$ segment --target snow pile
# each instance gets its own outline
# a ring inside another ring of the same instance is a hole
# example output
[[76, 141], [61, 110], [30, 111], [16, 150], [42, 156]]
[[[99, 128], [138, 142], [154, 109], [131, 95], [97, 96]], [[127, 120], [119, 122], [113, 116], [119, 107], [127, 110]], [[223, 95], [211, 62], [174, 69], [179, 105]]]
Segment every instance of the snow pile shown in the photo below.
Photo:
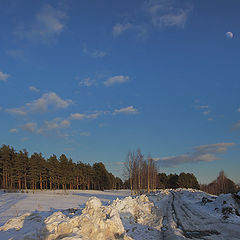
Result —
[[143, 195], [135, 198], [129, 197], [122, 200], [117, 199], [110, 205], [106, 206], [102, 206], [101, 202], [98, 198], [94, 197], [89, 198], [84, 209], [82, 211], [80, 215], [78, 210], [71, 218], [59, 211], [55, 212], [46, 218], [45, 219], [36, 213], [32, 214], [28, 213], [16, 218], [11, 219], [4, 224], [0, 229], [1, 230], [12, 234], [12, 240], [22, 239], [41, 240], [39, 239], [50, 240], [60, 239], [69, 240], [73, 240], [80, 239], [85, 240], [94, 239], [99, 240], [114, 239], [131, 240], [132, 238], [127, 235], [125, 228], [126, 224], [145, 224], [149, 226], [154, 214], [152, 214], [154, 205], [149, 200], [147, 196]]
[[8, 220], [1, 228], [0, 226], [0, 231], [6, 231], [13, 228], [17, 230], [21, 229], [22, 228], [26, 217], [30, 216], [31, 215], [30, 213], [26, 213], [21, 216]]
[[[27, 213], [19, 217], [16, 217], [7, 221], [0, 229], [0, 231], [8, 231], [13, 234], [13, 238], [8, 238], [6, 239], [16, 240], [29, 239], [33, 240], [34, 239], [38, 240], [40, 239], [44, 239], [42, 235], [42, 231], [44, 227], [44, 221], [42, 217], [39, 214], [35, 213], [29, 214], [31, 213]], [[12, 231], [15, 229], [17, 231]]]
[[231, 217], [240, 216], [240, 200], [233, 196], [235, 195], [228, 193], [230, 194], [222, 194], [218, 196], [215, 200], [207, 203], [209, 207], [213, 210], [213, 209], [223, 217], [223, 219], [227, 219]]
[[145, 224], [149, 223], [149, 217], [153, 218], [152, 217], [152, 209], [155, 205], [153, 203], [149, 201], [148, 197], [146, 195], [142, 195], [139, 197], [133, 198], [130, 196], [122, 200], [117, 199], [113, 201], [112, 205], [111, 206], [116, 209], [118, 210], [122, 219], [129, 219], [136, 222], [136, 223]]
[[70, 219], [61, 212], [56, 212], [44, 220], [45, 227], [42, 230], [42, 236], [45, 236], [45, 239], [48, 240], [53, 240], [58, 238], [59, 237], [65, 236], [71, 234], [73, 231], [73, 227], [71, 223], [70, 224]]
[[95, 197], [91, 197], [87, 202], [85, 207], [82, 212], [82, 214], [71, 219], [70, 222], [74, 228], [79, 228], [74, 231], [74, 233], [79, 235], [83, 237], [83, 239], [97, 239], [101, 240], [110, 239], [129, 239], [125, 233], [125, 229], [124, 229], [118, 210], [110, 206], [102, 206], [101, 201]]

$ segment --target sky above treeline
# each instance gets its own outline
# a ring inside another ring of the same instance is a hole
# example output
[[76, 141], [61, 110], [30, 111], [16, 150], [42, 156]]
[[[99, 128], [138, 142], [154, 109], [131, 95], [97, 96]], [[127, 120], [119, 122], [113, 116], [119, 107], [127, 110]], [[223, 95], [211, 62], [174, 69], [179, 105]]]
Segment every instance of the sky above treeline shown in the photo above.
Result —
[[30, 154], [41, 151], [47, 159], [52, 153], [60, 156], [63, 152], [75, 162], [80, 161], [86, 163], [103, 162], [109, 171], [121, 177], [123, 165], [129, 150], [140, 148], [146, 157], [150, 155], [158, 164], [160, 171], [168, 173], [193, 172], [201, 183], [207, 183], [216, 178], [220, 170], [224, 170], [229, 177], [239, 184], [240, 156], [240, 94], [239, 64], [240, 52], [240, 1], [204, 0], [138, 0], [104, 1], [94, 0], [83, 1], [73, 0], [47, 1], [17, 0], [6, 1], [0, 0], [0, 24], [1, 28], [0, 43], [0, 137], [1, 143], [13, 146], [17, 151], [26, 148]]

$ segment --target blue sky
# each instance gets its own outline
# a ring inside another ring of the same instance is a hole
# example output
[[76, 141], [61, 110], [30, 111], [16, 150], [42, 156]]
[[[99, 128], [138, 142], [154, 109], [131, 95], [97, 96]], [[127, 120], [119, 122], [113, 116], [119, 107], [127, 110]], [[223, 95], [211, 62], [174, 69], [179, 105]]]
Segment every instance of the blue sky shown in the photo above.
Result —
[[75, 161], [91, 163], [102, 161], [113, 174], [120, 176], [128, 151], [140, 148], [146, 157], [150, 154], [158, 162], [160, 170], [167, 173], [193, 172], [201, 183], [209, 182], [216, 178], [220, 170], [225, 170], [226, 174], [235, 181], [239, 182], [240, 156], [239, 139], [240, 135], [239, 58], [240, 54], [239, 1], [205, 1], [199, 0], [193, 1], [141, 0], [103, 1], [92, 0], [86, 1], [69, 0], [65, 1], [42, 1], [18, 0], [6, 1], [0, 0], [0, 24], [1, 28], [0, 43], [0, 118], [1, 144], [9, 144], [19, 150], [26, 148], [30, 153], [41, 152], [47, 157], [64, 153]]

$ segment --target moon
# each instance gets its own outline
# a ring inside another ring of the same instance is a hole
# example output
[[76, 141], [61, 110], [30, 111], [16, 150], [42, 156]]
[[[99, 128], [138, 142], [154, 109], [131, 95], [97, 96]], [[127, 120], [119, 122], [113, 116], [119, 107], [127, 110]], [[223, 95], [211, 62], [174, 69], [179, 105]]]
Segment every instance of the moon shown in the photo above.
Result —
[[224, 35], [229, 39], [232, 39], [233, 37], [233, 33], [232, 32], [228, 32]]

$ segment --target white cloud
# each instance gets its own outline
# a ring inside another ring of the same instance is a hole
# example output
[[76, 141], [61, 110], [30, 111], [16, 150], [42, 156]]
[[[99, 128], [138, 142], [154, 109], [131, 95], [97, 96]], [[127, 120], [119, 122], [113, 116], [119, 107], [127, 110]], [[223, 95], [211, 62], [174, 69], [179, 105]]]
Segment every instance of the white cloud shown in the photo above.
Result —
[[29, 90], [35, 92], [39, 92], [41, 91], [37, 88], [33, 86], [31, 86], [30, 85]]
[[160, 16], [153, 16], [153, 18], [152, 19], [154, 24], [160, 26], [175, 26], [183, 28], [186, 22], [189, 10], [184, 10], [180, 9], [177, 13], [171, 13]]
[[86, 78], [82, 79], [79, 83], [80, 86], [84, 86], [89, 87], [95, 84], [96, 81], [93, 79], [89, 78]]
[[49, 108], [51, 106], [54, 108], [58, 109], [67, 108], [71, 103], [72, 105], [72, 100], [64, 100], [58, 96], [55, 92], [50, 92], [43, 94], [41, 98], [38, 99], [24, 105], [24, 106], [17, 108], [6, 109], [7, 112], [19, 115], [25, 115], [32, 112], [46, 112]]
[[0, 72], [0, 80], [5, 81], [10, 77], [10, 75], [2, 72]]
[[132, 106], [128, 106], [130, 107], [127, 107], [119, 109], [114, 110], [114, 114], [136, 114], [138, 112], [137, 109], [136, 109]]
[[66, 13], [61, 9], [52, 7], [50, 4], [46, 4], [42, 6], [42, 7], [28, 23], [22, 23], [18, 25], [15, 32], [19, 37], [23, 39], [27, 39], [31, 41], [37, 41], [48, 42], [48, 41], [53, 39], [57, 36], [63, 31], [65, 27]]
[[102, 112], [100, 111], [98, 112], [89, 114], [75, 113], [70, 115], [70, 119], [76, 120], [91, 119], [95, 119], [100, 115], [101, 115]]
[[206, 120], [210, 121], [213, 121], [214, 119], [211, 117]]
[[22, 116], [28, 115], [27, 114], [26, 110], [22, 107], [18, 108], [16, 108], [6, 109], [7, 112], [11, 114], [14, 114]]
[[70, 122], [69, 120], [60, 118], [55, 118], [55, 119], [48, 121], [46, 120], [42, 126], [38, 128], [38, 127], [36, 123], [32, 122], [27, 123], [21, 127], [24, 130], [33, 133], [38, 134], [47, 135], [51, 133], [55, 133], [56, 134], [61, 135], [61, 134], [60, 130], [63, 129], [69, 128], [71, 123]]
[[215, 155], [217, 154], [221, 154], [225, 153], [228, 149], [230, 147], [236, 144], [232, 143], [216, 143], [218, 144], [214, 144], [202, 145], [194, 148], [192, 153], [187, 153], [182, 155], [169, 157], [159, 158], [154, 158], [154, 160], [158, 162], [160, 165], [168, 167], [173, 167], [182, 164], [188, 163], [207, 162], [219, 160], [219, 158]]
[[[127, 22], [123, 23], [118, 23], [113, 26], [112, 32], [114, 36], [118, 36], [128, 30], [133, 30], [137, 32], [141, 36], [146, 36], [147, 30], [148, 30], [154, 27], [160, 28], [167, 27], [173, 27], [184, 28], [188, 18], [192, 10], [192, 7], [183, 5], [179, 7], [178, 1], [172, 0], [146, 0], [143, 5], [130, 15], [134, 16]], [[139, 19], [143, 19], [143, 21], [139, 21]]]
[[238, 107], [237, 112], [240, 112], [240, 108], [239, 109]]
[[80, 132], [80, 136], [86, 136], [86, 137], [91, 135], [90, 132]]
[[12, 133], [17, 133], [19, 131], [15, 128], [13, 128], [8, 131]]
[[136, 32], [136, 36], [142, 39], [146, 38], [147, 28], [146, 24], [140, 24], [122, 23], [118, 23], [114, 25], [113, 28], [112, 32], [115, 37], [116, 37], [122, 34], [128, 30], [132, 30]]
[[127, 30], [135, 28], [134, 27], [134, 25], [129, 23], [121, 24], [122, 23], [118, 23], [114, 25], [113, 30], [113, 35], [116, 36], [120, 35], [121, 34]]
[[209, 109], [211, 107], [208, 105], [200, 105], [195, 107], [198, 109]]
[[86, 47], [88, 46], [84, 45], [83, 49], [83, 53], [89, 56], [97, 58], [101, 58], [106, 56], [108, 54], [104, 51], [102, 50], [90, 49]]
[[186, 22], [190, 12], [191, 12], [191, 8], [187, 7], [180, 7], [182, 8], [177, 7], [176, 2], [177, 1], [161, 0], [151, 0], [146, 2], [144, 7], [146, 12], [148, 13], [154, 26], [163, 27], [177, 27], [184, 28]]
[[66, 119], [56, 118], [50, 121], [44, 121], [44, 125], [36, 131], [36, 133], [41, 134], [48, 134], [50, 132], [55, 132], [59, 133], [58, 130], [66, 128], [69, 128], [70, 126], [70, 121]]
[[105, 82], [104, 80], [104, 85], [109, 87], [110, 86], [114, 85], [115, 84], [121, 84], [126, 82], [130, 79], [129, 78], [128, 76], [118, 75], [116, 76], [115, 76], [108, 78]]
[[209, 115], [211, 112], [211, 110], [206, 110], [208, 111], [204, 111], [203, 114], [204, 115]]
[[21, 128], [26, 131], [33, 133], [36, 132], [37, 124], [33, 122], [29, 122], [29, 123], [24, 124]]

